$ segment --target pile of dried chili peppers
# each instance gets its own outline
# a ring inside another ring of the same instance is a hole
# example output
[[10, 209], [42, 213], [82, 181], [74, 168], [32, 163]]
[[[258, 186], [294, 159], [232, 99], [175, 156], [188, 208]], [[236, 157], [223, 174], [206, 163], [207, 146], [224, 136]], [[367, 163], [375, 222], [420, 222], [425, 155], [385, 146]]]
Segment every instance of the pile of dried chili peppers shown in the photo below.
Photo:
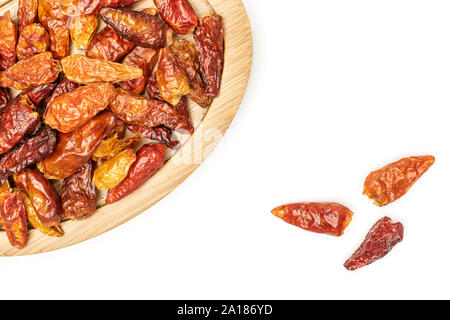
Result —
[[[174, 148], [178, 143], [171, 134], [178, 131], [191, 135], [194, 130], [187, 101], [192, 101], [204, 108], [208, 108], [219, 93], [224, 65], [224, 30], [221, 16], [215, 13], [199, 18], [187, 0], [154, 0], [155, 8], [136, 10], [127, 8], [140, 0], [19, 0], [17, 21], [13, 21], [9, 11], [0, 17], [0, 224], [13, 246], [21, 250], [27, 244], [28, 230], [31, 226], [49, 236], [63, 237], [61, 221], [66, 218], [74, 220], [87, 218], [96, 212], [98, 190], [107, 191], [105, 202], [109, 204], [120, 200], [137, 189], [164, 165], [166, 148]], [[76, 48], [85, 54], [68, 55], [71, 41]], [[106, 22], [106, 27], [97, 32], [99, 18]], [[10, 89], [21, 91], [14, 99], [10, 100]], [[189, 41], [185, 35], [193, 36], [194, 42]], [[55, 188], [55, 181], [60, 181], [60, 188]]]

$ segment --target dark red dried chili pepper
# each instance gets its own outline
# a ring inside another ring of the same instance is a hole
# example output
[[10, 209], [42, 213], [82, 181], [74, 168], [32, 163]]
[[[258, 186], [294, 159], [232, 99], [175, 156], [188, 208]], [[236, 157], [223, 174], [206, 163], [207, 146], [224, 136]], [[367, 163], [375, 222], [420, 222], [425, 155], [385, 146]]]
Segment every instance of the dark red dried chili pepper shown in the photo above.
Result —
[[154, 2], [162, 18], [176, 33], [180, 34], [185, 35], [194, 30], [198, 23], [196, 14], [194, 10], [187, 0], [155, 0]]
[[353, 213], [346, 207], [337, 203], [294, 203], [292, 204], [284, 205], [271, 210], [274, 215], [288, 223], [308, 231], [341, 237], [352, 219]]
[[125, 197], [137, 189], [157, 172], [163, 166], [164, 162], [166, 147], [162, 144], [146, 144], [137, 153], [137, 159], [131, 167], [126, 178], [116, 187], [113, 189], [109, 190], [106, 199], [106, 203], [110, 204], [116, 202]]
[[35, 134], [26, 139], [13, 149], [6, 153], [0, 157], [0, 185], [4, 183], [8, 176], [20, 172], [21, 170], [45, 159], [52, 153], [55, 147], [57, 140], [56, 134], [49, 127], [43, 127]]
[[101, 59], [110, 61], [117, 62], [126, 56], [135, 46], [135, 44], [121, 37], [118, 33], [108, 26], [107, 26], [99, 32], [93, 39], [89, 45], [86, 51], [86, 56], [93, 58]]
[[158, 49], [163, 48], [165, 44], [164, 33], [164, 22], [157, 16], [153, 16], [145, 12], [126, 9], [121, 9], [105, 8], [100, 11], [100, 15], [105, 22], [120, 35], [124, 38], [142, 47]]
[[194, 33], [194, 39], [199, 53], [200, 67], [200, 71], [204, 81], [206, 84], [206, 90], [207, 96], [214, 98], [219, 94], [221, 84], [222, 74], [224, 66], [224, 34], [222, 18], [218, 14], [213, 14], [201, 18], [197, 27]]
[[403, 240], [403, 233], [404, 229], [402, 223], [392, 223], [392, 220], [388, 217], [384, 217], [375, 224], [371, 229], [362, 244], [357, 250], [344, 264], [345, 268], [351, 271], [361, 268], [372, 263], [388, 254], [393, 248], [397, 244]]
[[30, 98], [31, 102], [35, 105], [38, 105], [52, 93], [56, 87], [56, 83], [51, 83], [29, 89], [20, 94], [22, 95], [26, 95]]
[[73, 220], [83, 219], [92, 215], [96, 210], [96, 189], [92, 181], [95, 167], [93, 161], [88, 161], [78, 172], [63, 180], [61, 200], [65, 216], [67, 216]]
[[35, 112], [35, 107], [28, 96], [24, 95], [15, 99], [4, 108], [0, 118], [0, 155], [12, 149], [17, 144], [27, 135], [35, 130], [40, 121], [39, 113]]

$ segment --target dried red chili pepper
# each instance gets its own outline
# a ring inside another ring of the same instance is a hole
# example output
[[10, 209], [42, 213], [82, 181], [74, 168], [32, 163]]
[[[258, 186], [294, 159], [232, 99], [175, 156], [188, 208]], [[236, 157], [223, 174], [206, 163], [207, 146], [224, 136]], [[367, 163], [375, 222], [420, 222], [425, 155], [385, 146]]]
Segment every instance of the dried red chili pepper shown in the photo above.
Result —
[[127, 7], [132, 4], [137, 2], [140, 0], [61, 0], [62, 11], [66, 13], [71, 15], [80, 14], [97, 14], [100, 9], [108, 7], [111, 8]]
[[0, 16], [0, 70], [5, 70], [9, 68], [15, 64], [16, 60], [16, 48], [17, 40], [18, 36], [17, 27], [11, 19], [9, 10], [2, 16]]
[[35, 130], [40, 121], [39, 113], [35, 112], [35, 107], [27, 95], [21, 96], [15, 99], [8, 105], [4, 108], [0, 118], [0, 155], [12, 149], [17, 144], [27, 135]]
[[88, 84], [94, 82], [109, 82], [116, 83], [135, 79], [143, 76], [143, 73], [141, 69], [109, 61], [91, 58], [81, 55], [72, 55], [61, 60], [61, 63], [64, 73], [69, 80], [81, 84]]
[[163, 125], [173, 130], [178, 129], [184, 129], [188, 130], [190, 127], [190, 123], [186, 122], [185, 115], [182, 114], [172, 106], [164, 102], [158, 100], [146, 98], [130, 91], [124, 90], [119, 88], [117, 97], [110, 105], [111, 111], [120, 119], [129, 124], [133, 124], [144, 125], [154, 127], [161, 125]]
[[139, 125], [128, 125], [127, 127], [131, 132], [140, 133], [144, 137], [165, 144], [167, 148], [173, 149], [181, 143], [175, 139], [171, 130], [164, 126], [160, 126], [154, 127]]
[[107, 108], [110, 103], [114, 100], [117, 94], [115, 86], [108, 82], [98, 82], [83, 86], [78, 88], [70, 92], [64, 93], [53, 100], [48, 106], [44, 116], [44, 121], [51, 127], [63, 133], [68, 133], [80, 127], [86, 123], [97, 114]]
[[51, 94], [56, 87], [56, 83], [51, 83], [47, 84], [32, 88], [25, 91], [20, 94], [20, 96], [25, 95], [29, 97], [31, 101], [34, 105], [38, 105]]
[[38, 18], [38, 8], [39, 0], [19, 0], [18, 11], [18, 16], [19, 26], [21, 30], [25, 26], [32, 24], [36, 22]]
[[407, 193], [409, 190], [428, 169], [434, 164], [435, 160], [434, 156], [421, 156], [419, 157], [411, 157], [402, 159], [397, 162], [388, 165], [370, 174], [365, 181], [363, 194], [374, 200], [374, 203], [378, 206], [385, 206], [395, 201]]
[[288, 223], [301, 228], [305, 230], [317, 233], [326, 234], [338, 237], [342, 235], [352, 219], [353, 213], [346, 207], [337, 203], [292, 203], [294, 204], [283, 205], [272, 210], [272, 214]]
[[9, 94], [7, 90], [8, 89], [2, 88], [0, 86], [0, 113], [7, 104], [8, 104], [9, 100]]
[[70, 92], [78, 88], [79, 84], [72, 82], [69, 80], [64, 76], [62, 79], [53, 91], [52, 95], [46, 99], [45, 104], [47, 106], [56, 98], [65, 93]]
[[394, 246], [403, 240], [403, 233], [404, 229], [402, 223], [392, 223], [392, 220], [388, 217], [384, 217], [375, 224], [371, 229], [362, 244], [352, 256], [346, 261], [344, 265], [348, 270], [352, 271], [368, 265], [385, 256], [392, 250]]
[[215, 98], [219, 93], [221, 84], [222, 74], [224, 66], [224, 34], [222, 17], [214, 13], [212, 15], [203, 17], [199, 20], [199, 24], [194, 33], [194, 37], [199, 55], [201, 74], [206, 85], [206, 94], [210, 97]]
[[92, 161], [89, 161], [79, 170], [71, 176], [63, 180], [61, 199], [64, 213], [64, 216], [68, 216], [72, 220], [78, 220], [86, 218], [95, 213], [97, 199], [95, 187], [93, 183], [94, 165]]
[[146, 144], [137, 153], [137, 159], [130, 168], [127, 176], [118, 186], [113, 189], [109, 190], [106, 199], [106, 203], [110, 204], [116, 202], [125, 197], [137, 189], [161, 169], [164, 163], [164, 160], [166, 148], [163, 144]]
[[188, 95], [190, 92], [189, 81], [185, 72], [179, 63], [177, 58], [166, 48], [161, 49], [156, 72], [156, 78], [161, 96], [166, 101], [175, 106], [176, 106], [184, 95]]
[[162, 18], [176, 33], [180, 34], [185, 35], [194, 30], [198, 23], [196, 14], [194, 10], [187, 0], [154, 0], [155, 4]]
[[116, 32], [108, 26], [107, 26], [99, 32], [94, 38], [89, 45], [86, 52], [86, 56], [93, 58], [101, 59], [114, 62], [118, 62], [130, 52], [135, 46], [135, 44], [123, 38]]
[[135, 11], [128, 9], [121, 9], [105, 8], [100, 11], [101, 18], [112, 28], [124, 38], [142, 47], [158, 49], [164, 47], [165, 43], [164, 38], [164, 23], [160, 18], [141, 11]]
[[60, 0], [39, 0], [38, 15], [39, 21], [49, 33], [50, 39], [50, 49], [53, 54], [54, 58], [59, 60], [67, 56], [69, 52], [70, 37], [69, 30], [67, 23], [68, 16], [65, 15], [60, 9]]
[[33, 56], [27, 59], [21, 60], [5, 71], [5, 75], [10, 79], [32, 87], [34, 87], [50, 83], [56, 81], [61, 70], [61, 66], [58, 60], [53, 60], [51, 52], [45, 52]]
[[158, 60], [158, 51], [151, 48], [136, 47], [131, 53], [126, 56], [122, 63], [133, 67], [140, 68], [143, 72], [143, 77], [128, 81], [119, 83], [122, 89], [135, 91], [134, 92], [140, 94], [145, 90], [147, 81]]
[[78, 16], [74, 16], [70, 17], [68, 25], [70, 30], [70, 34], [76, 48], [80, 50], [87, 49], [89, 44], [93, 38], [97, 29], [98, 23], [98, 19], [97, 15], [80, 15]]
[[212, 98], [208, 97], [206, 94], [205, 85], [203, 81], [199, 72], [200, 64], [197, 51], [194, 44], [191, 43], [184, 39], [179, 39], [173, 43], [170, 47], [172, 51], [177, 57], [180, 64], [185, 71], [189, 79], [189, 83], [191, 91], [190, 94], [191, 99], [202, 107], [205, 108], [210, 106], [212, 102]]
[[38, 169], [45, 174], [48, 179], [64, 179], [70, 176], [76, 172], [86, 163], [90, 160], [94, 152], [103, 139], [110, 134], [116, 125], [116, 117], [110, 112], [102, 112], [96, 116], [83, 126], [69, 133], [59, 135], [56, 147], [53, 153], [47, 158], [37, 164]]
[[25, 168], [33, 165], [47, 158], [53, 151], [55, 147], [57, 139], [56, 135], [49, 127], [43, 127], [35, 134], [27, 138], [14, 148], [0, 157], [0, 184], [3, 184], [7, 177], [13, 174], [18, 173]]
[[31, 201], [42, 224], [47, 228], [59, 225], [61, 220], [62, 212], [59, 196], [54, 187], [42, 174], [35, 170], [31, 169], [25, 169], [13, 176], [15, 182], [18, 186], [21, 189], [25, 192]]
[[0, 201], [0, 215], [2, 219], [4, 227], [10, 243], [14, 247], [18, 249], [23, 249], [27, 242], [27, 235], [28, 229], [25, 206], [18, 190], [13, 190], [2, 194], [2, 201]]
[[48, 50], [50, 46], [50, 38], [46, 29], [36, 22], [35, 24], [26, 25], [22, 27], [18, 41], [17, 46], [17, 56], [18, 60], [23, 60], [31, 57], [37, 54], [42, 53]]

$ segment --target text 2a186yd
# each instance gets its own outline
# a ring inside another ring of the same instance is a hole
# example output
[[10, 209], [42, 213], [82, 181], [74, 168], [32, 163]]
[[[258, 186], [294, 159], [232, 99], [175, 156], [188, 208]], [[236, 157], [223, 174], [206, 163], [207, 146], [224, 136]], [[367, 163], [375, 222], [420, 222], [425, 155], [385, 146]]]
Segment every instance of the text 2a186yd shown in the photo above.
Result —
[[272, 306], [263, 304], [259, 305], [241, 304], [220, 304], [208, 306], [204, 304], [201, 306], [196, 306], [184, 304], [185, 305], [177, 307], [177, 315], [183, 315], [194, 316], [206, 318], [217, 318], [226, 317], [226, 318], [238, 316], [258, 316], [271, 315], [273, 311]]

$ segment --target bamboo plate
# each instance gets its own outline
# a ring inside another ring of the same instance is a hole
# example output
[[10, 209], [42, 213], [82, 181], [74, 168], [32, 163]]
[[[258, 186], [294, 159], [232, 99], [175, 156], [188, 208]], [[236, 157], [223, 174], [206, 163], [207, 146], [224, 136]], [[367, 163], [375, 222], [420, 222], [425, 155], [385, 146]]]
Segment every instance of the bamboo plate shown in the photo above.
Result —
[[[67, 221], [62, 224], [65, 234], [62, 238], [56, 238], [48, 237], [36, 230], [30, 230], [28, 244], [23, 250], [17, 250], [10, 245], [4, 232], [0, 232], [0, 256], [15, 256], [35, 254], [60, 249], [86, 240], [95, 237], [128, 221], [152, 206], [171, 192], [192, 173], [206, 158], [213, 150], [229, 126], [237, 111], [245, 92], [252, 64], [252, 38], [250, 26], [244, 6], [240, 0], [189, 0], [199, 16], [207, 14], [213, 10], [224, 17], [225, 39], [225, 63], [222, 86], [219, 97], [215, 99], [212, 105], [206, 112], [201, 108], [190, 103], [191, 113], [196, 130], [193, 135], [184, 139], [182, 147], [174, 154], [169, 154], [170, 158], [162, 169], [144, 185], [132, 194], [117, 203], [100, 207], [94, 215], [85, 221]], [[0, 0], [0, 15], [9, 9], [12, 17], [16, 16], [18, 0]], [[136, 3], [135, 8], [154, 7], [153, 1], [147, 0]]]

